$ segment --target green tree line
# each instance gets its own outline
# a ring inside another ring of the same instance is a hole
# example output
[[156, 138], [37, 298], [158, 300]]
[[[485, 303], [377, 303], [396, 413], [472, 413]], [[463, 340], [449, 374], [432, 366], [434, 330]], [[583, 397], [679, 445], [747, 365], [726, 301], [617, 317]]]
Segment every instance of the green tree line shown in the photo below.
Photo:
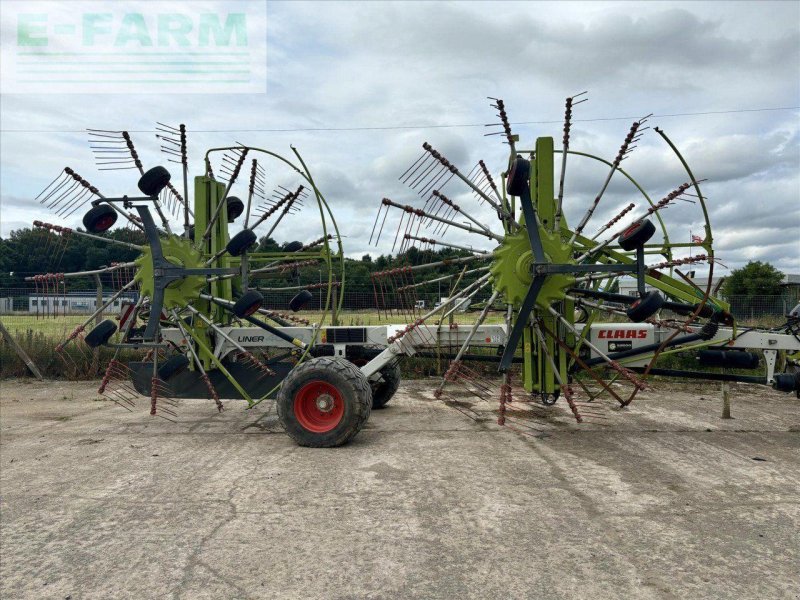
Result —
[[[140, 254], [136, 250], [73, 234], [64, 236], [46, 230], [26, 228], [12, 231], [8, 238], [0, 239], [0, 288], [25, 288], [31, 285], [23, 280], [29, 275], [53, 272], [71, 272], [89, 270], [114, 263], [132, 261]], [[376, 257], [366, 254], [360, 259], [344, 259], [344, 265], [347, 291], [373, 292], [371, 275], [375, 272], [468, 256], [468, 252], [446, 248], [438, 250], [423, 250], [413, 247], [405, 252], [395, 255], [380, 255]], [[328, 279], [327, 268], [323, 262], [316, 266], [305, 267], [269, 277], [269, 285], [278, 286], [302, 283], [308, 284]], [[444, 265], [439, 267], [415, 272], [414, 281], [421, 282], [445, 275], [456, 275], [464, 265]], [[106, 234], [108, 238], [140, 245], [145, 243], [143, 233], [134, 230], [118, 229]], [[260, 238], [256, 252], [279, 252], [286, 246], [271, 238]], [[90, 277], [71, 279], [69, 289], [73, 291], [94, 289], [95, 283]], [[441, 287], [446, 290], [446, 281]]]

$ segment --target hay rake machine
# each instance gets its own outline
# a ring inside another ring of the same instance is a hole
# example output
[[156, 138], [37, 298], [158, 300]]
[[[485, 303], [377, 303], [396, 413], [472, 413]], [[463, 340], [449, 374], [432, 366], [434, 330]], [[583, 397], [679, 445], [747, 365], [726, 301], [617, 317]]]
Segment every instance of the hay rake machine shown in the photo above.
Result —
[[[686, 179], [656, 202], [622, 166], [647, 128], [647, 116], [632, 123], [613, 161], [570, 148], [573, 108], [586, 100], [584, 93], [566, 100], [561, 150], [555, 148], [553, 137], [537, 137], [532, 148], [522, 149], [511, 127], [503, 100], [491, 99], [499, 120], [496, 132], [511, 150], [506, 166], [495, 176], [481, 159], [466, 175], [426, 141], [421, 156], [399, 177], [422, 201], [405, 204], [383, 197], [373, 226], [371, 241], [378, 245], [390, 212], [400, 216], [391, 237], [393, 248], [451, 248], [461, 253], [461, 257], [399, 267], [373, 275], [376, 301], [407, 311], [409, 323], [393, 339], [411, 338], [406, 345], [420, 348], [441, 344], [443, 325], [459, 343], [435, 395], [447, 399], [453, 386], [484, 400], [499, 399], [498, 422], [523, 430], [536, 429], [529, 417], [541, 416], [542, 405], [552, 405], [561, 397], [578, 423], [607, 416], [598, 397], [607, 396], [623, 407], [630, 404], [652, 374], [771, 383], [786, 392], [800, 388], [797, 374], [774, 375], [777, 350], [798, 352], [798, 322], [795, 317], [776, 331], [737, 330], [727, 303], [712, 295], [711, 283], [716, 261], [705, 196], [686, 161], [662, 129], [654, 129], [683, 167]], [[659, 356], [686, 351], [697, 353], [702, 365], [752, 369], [760, 359], [743, 348], [765, 349], [766, 378], [658, 369], [654, 365]], [[597, 192], [582, 209], [569, 200], [568, 174], [580, 161], [599, 164], [606, 170]], [[661, 212], [679, 204], [681, 213], [691, 206], [697, 208], [705, 233], [683, 244], [671, 239]], [[640, 195], [640, 202], [626, 203], [590, 234], [590, 227], [613, 178], [623, 179]], [[417, 292], [444, 280], [450, 283], [449, 294], [440, 307], [421, 315]], [[466, 331], [452, 333], [460, 327], [446, 320], [461, 307], [474, 303], [483, 297], [483, 307]], [[708, 284], [701, 290], [679, 267], [707, 264]], [[623, 295], [611, 290], [622, 276], [636, 281], [636, 295]], [[459, 265], [459, 272], [417, 282], [414, 277], [447, 266]], [[477, 344], [496, 347], [496, 357], [468, 354]], [[496, 362], [497, 370], [476, 369], [474, 360]], [[567, 208], [580, 214], [573, 227], [567, 222]], [[462, 405], [454, 394], [448, 400], [457, 407]], [[618, 321], [601, 324], [601, 316]]]
[[[173, 185], [170, 172], [161, 165], [146, 170], [128, 132], [89, 130], [90, 144], [100, 169], [136, 169], [140, 195], [107, 196], [68, 166], [37, 198], [63, 219], [83, 209], [84, 232], [36, 220], [35, 227], [58, 235], [63, 244], [74, 236], [83, 236], [136, 251], [134, 260], [87, 271], [38, 275], [29, 279], [45, 291], [74, 277], [113, 276], [116, 290], [56, 347], [65, 358], [71, 345], [96, 349], [104, 345], [114, 350], [98, 391], [131, 410], [140, 396], [148, 397], [151, 415], [175, 418], [178, 398], [210, 397], [220, 411], [226, 398], [245, 399], [250, 407], [279, 394], [278, 414], [285, 429], [302, 445], [327, 446], [342, 444], [360, 431], [374, 403], [383, 406], [400, 383], [396, 363], [385, 364], [369, 379], [357, 368], [377, 353], [372, 344], [386, 342], [386, 334], [369, 337], [337, 325], [344, 283], [343, 252], [339, 231], [329, 207], [297, 149], [290, 159], [268, 150], [242, 145], [210, 149], [205, 154], [203, 174], [194, 178], [190, 189], [186, 127], [158, 124], [157, 135], [162, 150], [182, 171], [182, 190]], [[279, 246], [271, 241], [280, 229], [310, 232], [306, 241], [288, 240]], [[118, 319], [105, 319], [86, 332], [97, 316], [122, 299], [128, 301]], [[315, 324], [296, 313], [314, 300], [318, 304]], [[147, 352], [142, 360], [125, 362], [121, 356], [130, 349]], [[121, 218], [135, 242], [110, 230]], [[244, 201], [231, 193], [240, 180], [247, 197]], [[234, 234], [229, 229], [239, 219], [241, 230]], [[274, 307], [265, 300], [265, 296], [276, 299]], [[275, 182], [270, 196], [267, 180]]]
[[[572, 111], [583, 98], [567, 98], [561, 150], [550, 137], [537, 138], [532, 148], [523, 149], [514, 135], [502, 100], [494, 100], [502, 138], [511, 150], [506, 166], [495, 175], [482, 160], [466, 175], [427, 142], [420, 157], [399, 178], [421, 198], [411, 204], [382, 199], [369, 242], [380, 243], [390, 213], [400, 215], [391, 248], [424, 257], [427, 250], [444, 247], [455, 254], [372, 273], [378, 309], [404, 316], [400, 325], [340, 327], [345, 278], [342, 239], [328, 204], [298, 151], [288, 158], [268, 150], [239, 144], [206, 151], [203, 172], [190, 182], [186, 128], [158, 124], [157, 135], [162, 151], [182, 172], [178, 187], [162, 165], [146, 170], [127, 131], [89, 130], [90, 144], [100, 170], [137, 170], [140, 196], [108, 196], [68, 167], [36, 198], [62, 220], [82, 210], [85, 232], [36, 220], [35, 226], [58, 240], [54, 256], [76, 235], [111, 244], [132, 255], [132, 259], [88, 271], [37, 275], [29, 279], [47, 295], [66, 294], [65, 282], [77, 277], [110, 277], [113, 294], [98, 300], [97, 310], [67, 336], [56, 348], [69, 361], [71, 348], [114, 349], [98, 391], [129, 410], [144, 395], [152, 415], [175, 418], [179, 398], [209, 397], [221, 411], [224, 399], [245, 399], [249, 408], [275, 397], [279, 420], [287, 432], [301, 445], [324, 447], [345, 443], [360, 431], [373, 408], [383, 408], [400, 385], [399, 358], [414, 355], [451, 359], [433, 395], [473, 417], [474, 411], [454, 396], [454, 388], [494, 403], [498, 422], [524, 432], [539, 431], [534, 422], [561, 398], [578, 422], [606, 417], [604, 396], [624, 407], [632, 402], [650, 374], [661, 374], [770, 383], [786, 392], [800, 389], [799, 373], [775, 374], [777, 351], [800, 352], [800, 319], [795, 317], [779, 330], [738, 330], [725, 302], [711, 294], [715, 260], [705, 196], [684, 159], [663, 131], [654, 129], [684, 167], [686, 180], [655, 202], [621, 165], [646, 129], [646, 118], [634, 121], [613, 161], [570, 149]], [[691, 351], [706, 365], [742, 368], [757, 365], [760, 358], [744, 348], [762, 349], [767, 372], [765, 377], [670, 371], [654, 367], [660, 355]], [[579, 201], [570, 199], [567, 175], [579, 159], [603, 166], [604, 178], [573, 227], [567, 224]], [[662, 211], [681, 203], [698, 208], [705, 235], [684, 244], [670, 240]], [[614, 179], [624, 180], [641, 195], [641, 203], [626, 203], [592, 234], [588, 229]], [[709, 285], [699, 289], [679, 267], [707, 263]], [[449, 295], [427, 310], [419, 292], [445, 283]], [[636, 280], [636, 296], [618, 294], [613, 284], [624, 276]], [[472, 308], [477, 316], [468, 327], [457, 325], [452, 316]], [[89, 326], [104, 311], [122, 302], [121, 315]], [[282, 231], [304, 231], [307, 240], [272, 241]], [[298, 313], [314, 301], [319, 309], [311, 316]], [[129, 349], [147, 353], [126, 361]], [[610, 315], [618, 322], [600, 323], [600, 315]], [[232, 194], [239, 186], [245, 201]]]

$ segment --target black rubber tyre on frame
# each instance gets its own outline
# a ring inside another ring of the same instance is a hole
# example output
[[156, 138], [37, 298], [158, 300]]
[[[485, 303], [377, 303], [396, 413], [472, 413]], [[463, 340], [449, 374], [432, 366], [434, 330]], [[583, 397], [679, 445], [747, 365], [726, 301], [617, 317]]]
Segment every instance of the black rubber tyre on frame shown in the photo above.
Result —
[[232, 256], [239, 256], [249, 249], [257, 240], [256, 234], [251, 229], [244, 229], [233, 237], [229, 241], [226, 247], [227, 252]]
[[145, 172], [140, 178], [138, 184], [138, 188], [147, 196], [153, 197], [158, 195], [167, 185], [171, 178], [169, 171], [162, 166], [156, 166]]
[[372, 409], [382, 409], [390, 400], [395, 394], [399, 388], [401, 381], [401, 371], [399, 362], [393, 361], [379, 371], [381, 379], [377, 384], [373, 386], [373, 392]]
[[289, 304], [289, 308], [294, 312], [298, 312], [313, 299], [312, 293], [308, 290], [302, 290], [290, 300]]
[[625, 251], [631, 251], [644, 245], [655, 234], [656, 230], [655, 226], [648, 218], [635, 223], [622, 232], [617, 239], [619, 244]]
[[96, 326], [85, 336], [84, 340], [87, 345], [92, 348], [96, 348], [107, 343], [117, 330], [117, 325], [110, 318], [102, 321]]
[[243, 202], [239, 197], [231, 196], [226, 199], [227, 221], [232, 224], [243, 212], [245, 207]]
[[249, 290], [238, 299], [235, 303], [232, 310], [237, 317], [241, 318], [249, 316], [253, 314], [259, 310], [263, 304], [263, 295], [256, 290]]
[[506, 188], [509, 195], [516, 196], [521, 196], [525, 189], [529, 185], [530, 173], [530, 162], [522, 157], [517, 156], [509, 170]]
[[286, 252], [290, 252], [291, 253], [296, 252], [303, 248], [303, 243], [299, 241], [292, 241], [285, 245], [286, 246], [282, 249]]
[[103, 233], [112, 227], [118, 218], [118, 213], [112, 207], [107, 204], [100, 204], [92, 208], [84, 215], [82, 222], [87, 231], [94, 234]]
[[307, 361], [291, 371], [282, 384], [277, 396], [277, 411], [280, 422], [288, 434], [301, 446], [314, 447], [336, 447], [349, 442], [363, 427], [370, 415], [372, 402], [372, 391], [368, 380], [357, 367], [343, 358], [331, 357], [319, 357]]
[[189, 367], [190, 362], [188, 357], [183, 354], [178, 354], [166, 360], [158, 369], [158, 376], [160, 380], [166, 382], [174, 376], [182, 372]]
[[636, 322], [641, 322], [655, 314], [664, 304], [664, 298], [656, 291], [650, 291], [640, 298], [631, 304], [626, 313], [630, 320]]

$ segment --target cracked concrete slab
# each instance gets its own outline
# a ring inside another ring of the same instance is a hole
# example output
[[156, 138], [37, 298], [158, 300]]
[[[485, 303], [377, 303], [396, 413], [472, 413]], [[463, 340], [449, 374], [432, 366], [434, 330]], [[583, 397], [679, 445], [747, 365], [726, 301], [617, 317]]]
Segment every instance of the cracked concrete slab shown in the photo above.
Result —
[[534, 435], [523, 435], [495, 425], [495, 406], [463, 398], [458, 411], [433, 399], [431, 381], [406, 381], [386, 410], [374, 411], [365, 429], [348, 447], [326, 450], [299, 448], [280, 431], [273, 408], [265, 404], [249, 412], [236, 402], [218, 415], [210, 401], [182, 401], [177, 423], [148, 417], [145, 405], [131, 414], [96, 396], [96, 384], [17, 380], [0, 382], [0, 596], [4, 598], [454, 598], [569, 598], [800, 597], [800, 420], [797, 399], [759, 387], [733, 386], [733, 420], [720, 420], [721, 400], [715, 386], [669, 386], [642, 394], [627, 410], [611, 410], [606, 425], [577, 426], [559, 403], [535, 423]]

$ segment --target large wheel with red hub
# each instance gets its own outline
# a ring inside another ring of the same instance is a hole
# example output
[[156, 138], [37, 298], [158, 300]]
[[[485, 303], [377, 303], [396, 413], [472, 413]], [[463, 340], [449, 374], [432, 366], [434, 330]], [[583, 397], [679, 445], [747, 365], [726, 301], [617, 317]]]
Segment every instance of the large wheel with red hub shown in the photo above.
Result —
[[286, 431], [299, 445], [311, 447], [334, 447], [347, 443], [359, 432], [368, 419], [372, 404], [372, 391], [368, 380], [356, 366], [344, 359], [332, 357], [319, 357], [310, 360], [293, 369], [283, 382], [277, 397], [277, 410], [280, 421]]

